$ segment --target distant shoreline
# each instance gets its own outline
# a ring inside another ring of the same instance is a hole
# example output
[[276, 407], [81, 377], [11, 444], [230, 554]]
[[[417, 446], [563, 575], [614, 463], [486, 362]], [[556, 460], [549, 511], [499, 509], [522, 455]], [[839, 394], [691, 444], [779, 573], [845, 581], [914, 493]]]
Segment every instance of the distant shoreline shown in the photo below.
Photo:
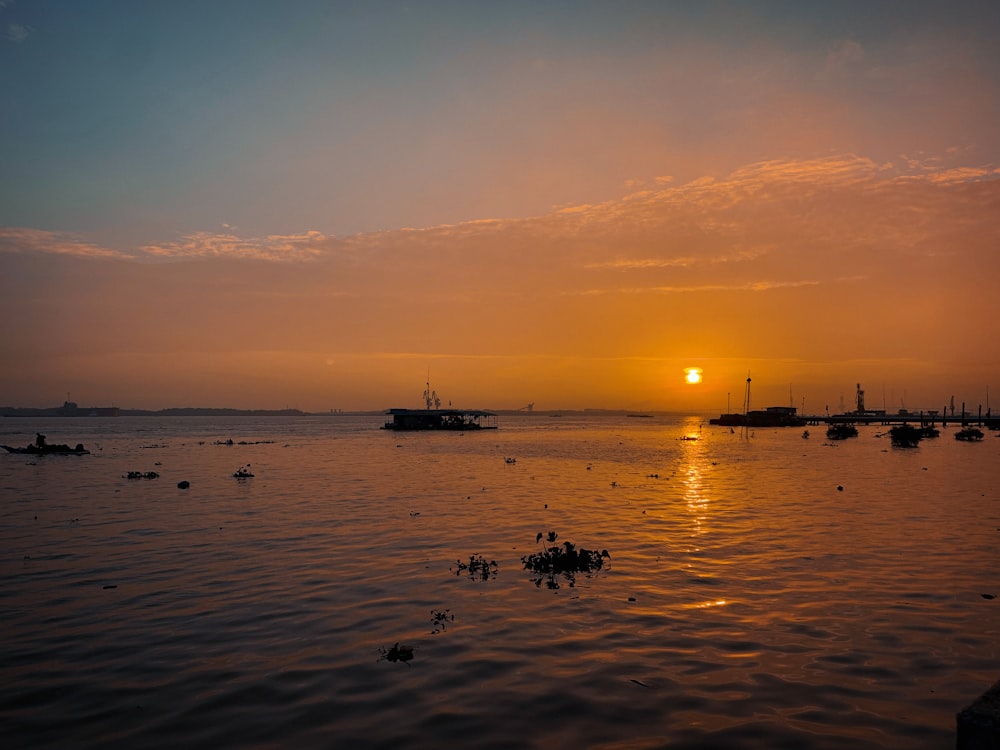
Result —
[[[321, 412], [310, 412], [292, 408], [284, 409], [247, 409], [204, 407], [174, 407], [157, 410], [114, 408], [115, 414], [101, 413], [107, 411], [110, 407], [80, 407], [68, 413], [64, 407], [15, 407], [5, 406], [0, 408], [0, 418], [83, 418], [156, 417], [237, 417], [362, 416], [383, 416], [387, 409], [350, 411], [336, 410]], [[525, 416], [548, 417], [571, 416], [624, 416], [649, 418], [663, 416], [694, 415], [690, 412], [672, 411], [648, 411], [638, 412], [626, 409], [610, 409], [587, 408], [583, 409], [559, 409], [530, 411], [511, 409], [489, 409], [495, 413], [506, 416]]]

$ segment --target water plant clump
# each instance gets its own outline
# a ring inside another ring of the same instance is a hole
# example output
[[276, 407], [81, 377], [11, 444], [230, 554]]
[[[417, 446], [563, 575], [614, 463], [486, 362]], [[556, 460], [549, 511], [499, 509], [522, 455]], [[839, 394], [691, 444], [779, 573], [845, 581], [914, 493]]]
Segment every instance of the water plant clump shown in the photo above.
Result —
[[984, 437], [984, 433], [979, 429], [972, 427], [967, 427], [958, 431], [955, 435], [956, 440], [971, 442], [976, 442], [981, 441]]
[[916, 447], [924, 435], [921, 430], [909, 424], [894, 425], [890, 430], [890, 437], [891, 441], [894, 446], [903, 448]]
[[232, 476], [239, 479], [255, 477], [251, 470], [249, 463], [244, 466], [239, 468]]
[[831, 425], [827, 430], [827, 439], [832, 440], [843, 440], [854, 437], [858, 437], [858, 431], [855, 424], [845, 423]]
[[467, 564], [461, 561], [456, 561], [456, 575], [460, 575], [464, 572], [468, 572], [470, 578], [486, 581], [496, 577], [498, 570], [498, 563], [494, 560], [488, 561], [480, 555], [471, 555]]
[[546, 536], [540, 531], [536, 537], [536, 543], [540, 542], [544, 536], [552, 546], [545, 548], [540, 552], [529, 554], [521, 558], [524, 569], [538, 575], [534, 582], [537, 587], [544, 581], [549, 589], [559, 589], [559, 576], [567, 581], [570, 587], [575, 586], [575, 576], [579, 573], [591, 575], [602, 569], [606, 558], [611, 558], [606, 549], [598, 551], [579, 547], [568, 541], [564, 541], [561, 545], [554, 544], [559, 535], [551, 530]]
[[454, 615], [450, 613], [449, 609], [442, 610], [444, 611], [436, 610], [432, 611], [431, 624], [432, 622], [432, 635], [447, 630], [447, 622], [454, 622]]
[[131, 480], [138, 479], [154, 479], [159, 477], [158, 473], [154, 471], [143, 472], [137, 471], [129, 471], [121, 477]]
[[414, 647], [401, 646], [397, 641], [391, 648], [387, 649], [383, 647], [379, 647], [380, 659], [392, 662], [408, 662], [414, 659]]

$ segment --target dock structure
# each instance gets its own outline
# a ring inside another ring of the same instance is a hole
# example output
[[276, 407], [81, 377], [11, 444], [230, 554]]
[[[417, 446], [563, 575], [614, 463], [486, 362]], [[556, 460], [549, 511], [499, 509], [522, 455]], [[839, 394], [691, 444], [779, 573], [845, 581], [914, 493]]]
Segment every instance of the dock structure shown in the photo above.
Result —
[[1000, 680], [973, 703], [958, 713], [956, 717], [957, 727], [957, 750], [995, 750], [1000, 747]]
[[450, 431], [458, 431], [490, 429], [498, 429], [498, 415], [493, 412], [478, 410], [444, 409], [415, 409], [393, 408], [385, 412], [391, 419], [387, 420], [382, 429], [401, 431], [441, 430]]
[[962, 403], [959, 413], [955, 413], [954, 399], [952, 399], [951, 408], [945, 407], [940, 410], [916, 411], [901, 409], [894, 414], [890, 414], [884, 409], [868, 409], [865, 405], [865, 392], [858, 382], [856, 394], [856, 410], [841, 414], [809, 417], [805, 418], [814, 424], [826, 423], [831, 424], [872, 424], [889, 425], [918, 423], [922, 426], [935, 426], [939, 421], [942, 426], [947, 426], [949, 422], [965, 427], [969, 425], [985, 426], [991, 429], [1000, 429], [1000, 418], [992, 417], [988, 399], [985, 418], [980, 404], [977, 415], [966, 412], [966, 403]]
[[936, 411], [926, 412], [907, 412], [892, 414], [879, 411], [870, 411], [863, 413], [851, 413], [804, 417], [809, 424], [848, 424], [881, 425], [918, 424], [922, 426], [930, 426], [954, 424], [964, 427], [970, 425], [983, 426], [995, 430], [1000, 429], [1000, 417], [967, 414], [947, 416]]

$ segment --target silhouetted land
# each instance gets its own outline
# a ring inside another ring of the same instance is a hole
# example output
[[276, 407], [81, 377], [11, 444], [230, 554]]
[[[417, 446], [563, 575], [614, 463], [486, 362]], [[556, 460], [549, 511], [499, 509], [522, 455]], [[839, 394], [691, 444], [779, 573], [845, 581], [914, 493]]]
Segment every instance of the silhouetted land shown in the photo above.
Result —
[[[208, 416], [219, 417], [242, 416], [304, 416], [310, 414], [297, 409], [265, 410], [250, 410], [226, 408], [178, 407], [159, 410], [147, 410], [118, 408], [116, 416], [170, 417], [181, 416]], [[69, 416], [90, 417], [93, 410], [86, 408], [80, 408], [74, 413], [67, 412], [64, 407], [38, 408], [0, 407], [0, 417], [65, 417]], [[109, 416], [98, 411], [94, 416]], [[371, 412], [374, 414], [382, 412]]]

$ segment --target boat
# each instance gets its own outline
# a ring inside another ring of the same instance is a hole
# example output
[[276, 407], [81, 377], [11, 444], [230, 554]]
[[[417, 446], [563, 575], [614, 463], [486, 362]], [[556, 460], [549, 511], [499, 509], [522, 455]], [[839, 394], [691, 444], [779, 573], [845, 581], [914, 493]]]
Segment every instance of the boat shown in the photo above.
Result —
[[81, 407], [75, 402], [66, 400], [62, 407], [56, 410], [59, 416], [70, 417], [117, 417], [121, 414], [119, 407]]
[[755, 410], [744, 413], [732, 413], [722, 414], [717, 418], [713, 418], [708, 421], [711, 425], [750, 427], [799, 427], [807, 425], [807, 420], [797, 415], [796, 407], [772, 406], [762, 410]]
[[807, 425], [807, 420], [797, 415], [797, 409], [792, 406], [772, 406], [762, 410], [749, 410], [750, 400], [750, 389], [751, 379], [748, 372], [743, 413], [722, 413], [719, 418], [713, 418], [709, 420], [709, 424], [733, 427], [737, 426], [750, 428], [763, 427], [800, 427]]
[[391, 408], [384, 413], [392, 418], [385, 422], [382, 429], [400, 431], [420, 431], [433, 430], [456, 431], [496, 429], [498, 425], [498, 414], [489, 411], [456, 409], [452, 408], [441, 409], [441, 400], [430, 385], [429, 372], [423, 397], [425, 409]]
[[393, 408], [384, 412], [392, 418], [386, 421], [382, 429], [401, 431], [441, 430], [450, 431], [458, 431], [490, 429], [498, 429], [498, 415], [492, 412], [479, 410], [441, 409], [413, 409]]
[[34, 443], [22, 448], [13, 447], [5, 445], [0, 446], [9, 453], [35, 455], [81, 455], [88, 454], [91, 452], [84, 448], [83, 444], [78, 444], [74, 447], [64, 444], [48, 444], [46, 441], [46, 436], [40, 433], [36, 433], [36, 438]]

